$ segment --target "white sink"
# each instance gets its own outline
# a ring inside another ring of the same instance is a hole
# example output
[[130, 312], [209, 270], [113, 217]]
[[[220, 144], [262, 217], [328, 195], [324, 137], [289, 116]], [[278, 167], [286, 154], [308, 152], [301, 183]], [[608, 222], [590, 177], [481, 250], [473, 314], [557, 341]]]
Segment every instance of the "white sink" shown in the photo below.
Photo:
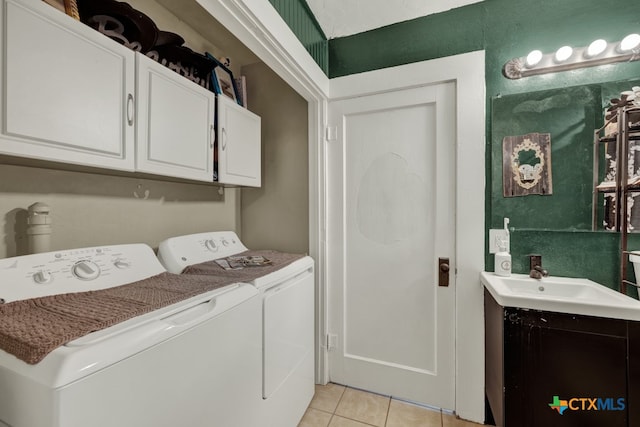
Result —
[[640, 301], [627, 296], [590, 280], [578, 278], [548, 277], [538, 280], [523, 274], [513, 274], [509, 277], [502, 277], [490, 272], [482, 272], [480, 277], [483, 284], [497, 302], [502, 306], [516, 307], [593, 316], [634, 320], [640, 320]]

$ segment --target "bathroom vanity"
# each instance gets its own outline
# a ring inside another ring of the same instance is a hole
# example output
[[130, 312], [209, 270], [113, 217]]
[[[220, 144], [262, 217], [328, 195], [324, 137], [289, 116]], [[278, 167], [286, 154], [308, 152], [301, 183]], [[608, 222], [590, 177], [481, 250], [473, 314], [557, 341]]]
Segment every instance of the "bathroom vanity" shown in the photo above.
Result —
[[[497, 426], [510, 427], [569, 426], [573, 427], [640, 426], [640, 403], [640, 382], [640, 302], [622, 295], [611, 294], [611, 302], [605, 296], [610, 290], [592, 282], [604, 289], [605, 294], [597, 295], [601, 289], [588, 287], [572, 288], [562, 283], [539, 281], [520, 275], [511, 282], [507, 279], [498, 279], [509, 286], [504, 289], [487, 283], [496, 281], [491, 273], [483, 273], [482, 281], [485, 286], [485, 307], [486, 395], [488, 404]], [[630, 304], [619, 311], [632, 318], [613, 318], [540, 309], [540, 305], [551, 299], [550, 307], [566, 299], [567, 311], [599, 310], [590, 298], [612, 306], [621, 296], [620, 305]], [[510, 307], [509, 291], [528, 300]], [[637, 320], [631, 310], [635, 307], [637, 311]]]

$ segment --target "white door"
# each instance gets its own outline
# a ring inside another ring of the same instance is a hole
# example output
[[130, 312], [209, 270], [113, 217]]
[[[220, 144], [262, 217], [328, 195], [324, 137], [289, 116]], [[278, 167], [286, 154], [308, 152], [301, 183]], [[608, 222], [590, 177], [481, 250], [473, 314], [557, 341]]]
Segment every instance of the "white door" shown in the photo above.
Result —
[[137, 149], [136, 170], [145, 172], [211, 182], [213, 181], [213, 160], [215, 97], [213, 93], [164, 66], [137, 52], [137, 130], [136, 145]]
[[[329, 125], [337, 127], [337, 140], [328, 142], [329, 230], [328, 234], [330, 351], [329, 366], [331, 381], [442, 408], [453, 409], [455, 402], [455, 84], [445, 83], [436, 85], [355, 97], [331, 102], [329, 106]], [[451, 271], [448, 287], [438, 286], [439, 258], [448, 258]]]

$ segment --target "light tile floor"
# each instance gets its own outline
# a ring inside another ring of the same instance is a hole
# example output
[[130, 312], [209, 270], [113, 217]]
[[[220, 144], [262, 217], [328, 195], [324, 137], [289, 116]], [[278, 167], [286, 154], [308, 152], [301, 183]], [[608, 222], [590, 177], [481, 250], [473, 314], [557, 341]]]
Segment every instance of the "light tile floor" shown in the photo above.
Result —
[[452, 427], [476, 427], [480, 425], [459, 419], [454, 416], [407, 403], [383, 396], [358, 390], [335, 384], [330, 383], [325, 386], [316, 385], [315, 395], [298, 427]]

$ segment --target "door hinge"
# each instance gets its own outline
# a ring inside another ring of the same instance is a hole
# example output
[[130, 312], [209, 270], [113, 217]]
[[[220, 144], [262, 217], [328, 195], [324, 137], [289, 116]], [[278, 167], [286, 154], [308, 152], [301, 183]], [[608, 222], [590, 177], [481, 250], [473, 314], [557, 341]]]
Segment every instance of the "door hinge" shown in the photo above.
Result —
[[326, 126], [325, 135], [326, 140], [329, 141], [336, 141], [337, 139], [337, 126]]
[[327, 351], [331, 351], [335, 349], [336, 348], [337, 340], [337, 335], [333, 334], [327, 334], [326, 337], [326, 345]]

